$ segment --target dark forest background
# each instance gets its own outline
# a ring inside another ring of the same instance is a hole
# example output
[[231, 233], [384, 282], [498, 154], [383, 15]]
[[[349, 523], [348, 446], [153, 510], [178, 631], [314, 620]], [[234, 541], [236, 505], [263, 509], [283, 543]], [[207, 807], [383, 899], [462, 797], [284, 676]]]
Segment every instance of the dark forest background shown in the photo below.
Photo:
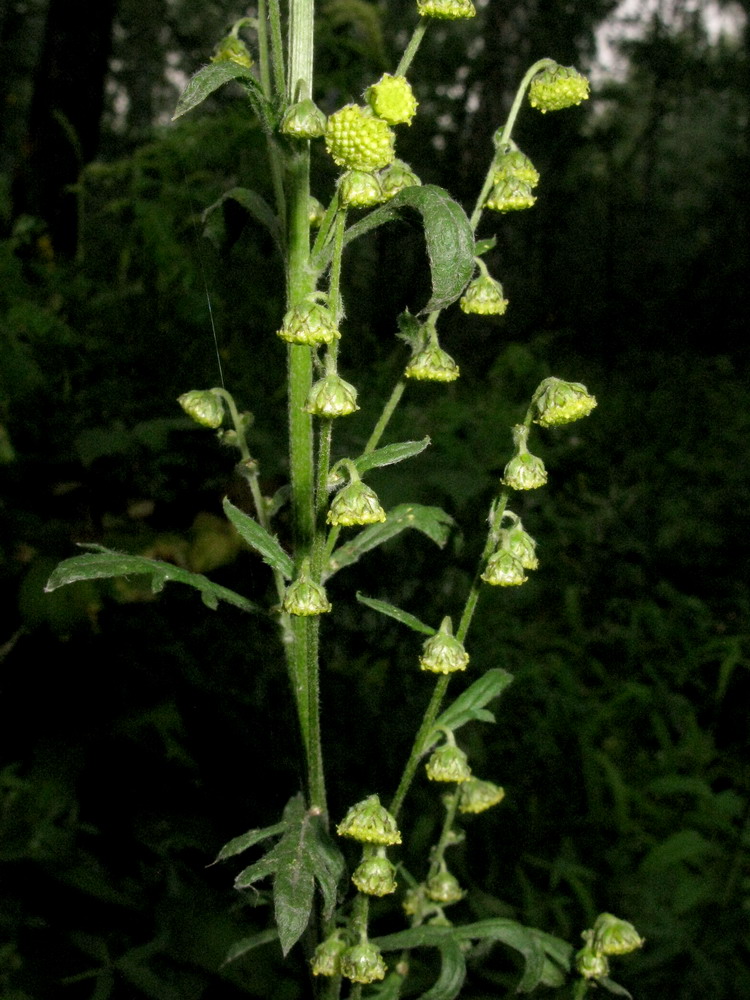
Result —
[[[393, 788], [428, 689], [415, 667], [419, 642], [354, 602], [356, 588], [434, 621], [461, 603], [484, 530], [483, 518], [509, 452], [508, 428], [547, 373], [584, 382], [600, 402], [591, 418], [538, 438], [551, 483], [521, 503], [525, 526], [538, 539], [541, 568], [518, 593], [483, 593], [471, 646], [474, 671], [502, 665], [516, 676], [498, 707], [499, 725], [461, 731], [475, 771], [507, 787], [503, 806], [473, 821], [455, 864], [469, 895], [456, 919], [505, 914], [575, 941], [601, 909], [634, 921], [648, 944], [613, 973], [640, 1000], [727, 1000], [750, 996], [750, 818], [748, 578], [750, 388], [748, 384], [748, 2], [723, 5], [737, 15], [738, 31], [711, 42], [700, 16], [679, 3], [633, 9], [640, 33], [617, 47], [621, 76], [598, 75], [589, 104], [553, 116], [524, 111], [514, 136], [542, 173], [538, 204], [530, 212], [484, 221], [482, 234], [499, 240], [487, 261], [512, 302], [507, 317], [482, 319], [449, 310], [441, 340], [463, 369], [453, 387], [412, 386], [388, 439], [432, 437], [434, 446], [414, 461], [371, 477], [386, 507], [408, 499], [445, 507], [460, 527], [443, 552], [420, 536], [402, 537], [336, 580], [324, 685], [324, 727], [334, 816], [367, 792]], [[265, 897], [234, 894], [232, 866], [206, 868], [224, 841], [248, 828], [273, 823], [300, 780], [285, 678], [273, 628], [225, 607], [213, 613], [175, 586], [156, 598], [131, 580], [41, 593], [50, 570], [83, 540], [180, 561], [264, 602], [270, 597], [266, 567], [235, 544], [221, 517], [222, 496], [242, 497], [231, 453], [181, 415], [176, 396], [220, 381], [205, 291], [210, 293], [226, 385], [256, 419], [252, 442], [269, 496], [284, 482], [284, 350], [274, 333], [282, 313], [280, 274], [269, 239], [231, 202], [203, 228], [201, 212], [237, 183], [266, 192], [263, 138], [240, 92], [227, 88], [177, 125], [168, 124], [181, 76], [199, 69], [243, 7], [228, 0], [6, 0], [0, 8], [0, 588], [0, 996], [5, 1000], [232, 1000], [309, 995], [301, 957], [282, 965], [274, 943], [222, 967], [229, 946], [271, 921]], [[442, 184], [470, 208], [513, 91], [527, 65], [544, 55], [587, 69], [595, 55], [595, 31], [617, 4], [492, 0], [471, 23], [432, 27], [413, 71], [421, 113], [398, 147], [425, 182]], [[423, 244], [405, 227], [362, 239], [344, 261], [348, 312], [342, 374], [358, 385], [363, 410], [341, 429], [340, 453], [360, 447], [406, 356], [394, 333], [397, 312], [420, 303]], [[392, 66], [416, 15], [410, 4], [330, 0], [319, 5], [319, 104], [331, 112]], [[518, 974], [501, 948], [471, 969], [468, 1000], [511, 995]], [[408, 861], [416, 868], [434, 834], [430, 791], [418, 785], [404, 819], [416, 832]], [[321, 154], [316, 189], [327, 199], [334, 175]]]

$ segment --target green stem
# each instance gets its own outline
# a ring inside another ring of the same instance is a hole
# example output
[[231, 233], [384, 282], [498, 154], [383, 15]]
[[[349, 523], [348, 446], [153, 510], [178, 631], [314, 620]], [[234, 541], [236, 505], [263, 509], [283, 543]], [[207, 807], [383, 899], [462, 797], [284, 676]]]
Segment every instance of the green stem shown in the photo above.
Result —
[[455, 789], [453, 794], [445, 797], [446, 807], [446, 813], [439, 839], [432, 853], [428, 877], [435, 875], [440, 871], [444, 856], [456, 815], [459, 800], [458, 789]]
[[418, 765], [423, 752], [425, 742], [432, 730], [446, 692], [450, 678], [449, 673], [440, 677], [436, 684], [429, 704], [425, 712], [419, 729], [416, 736], [396, 793], [389, 807], [390, 812], [397, 817], [415, 774]]
[[394, 75], [399, 76], [405, 76], [414, 58], [428, 27], [430, 20], [429, 18], [421, 18], [414, 30], [411, 38], [402, 56]]
[[259, 74], [261, 87], [265, 97], [270, 100], [272, 96], [271, 81], [271, 62], [269, 56], [268, 33], [268, 20], [266, 0], [259, 0], [258, 7], [257, 29]]
[[372, 433], [364, 449], [363, 454], [368, 454], [375, 450], [403, 394], [406, 387], [406, 380], [401, 378], [397, 383], [384, 407]]
[[269, 15], [271, 35], [272, 69], [276, 94], [280, 97], [286, 93], [283, 45], [281, 27], [281, 17], [279, 0], [270, 0]]

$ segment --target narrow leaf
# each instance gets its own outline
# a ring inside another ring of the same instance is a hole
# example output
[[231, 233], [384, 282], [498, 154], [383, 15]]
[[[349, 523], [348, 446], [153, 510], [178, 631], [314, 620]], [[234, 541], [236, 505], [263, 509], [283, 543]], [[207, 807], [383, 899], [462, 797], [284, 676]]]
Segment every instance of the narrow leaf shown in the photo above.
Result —
[[428, 635], [434, 635], [436, 630], [422, 622], [414, 616], [386, 602], [367, 597], [359, 592], [356, 595], [357, 600], [361, 603], [372, 608], [380, 613], [393, 618], [406, 625], [415, 631]]
[[204, 223], [214, 211], [220, 209], [225, 201], [229, 199], [234, 200], [267, 229], [273, 238], [279, 250], [283, 252], [283, 233], [278, 217], [265, 200], [257, 193], [247, 188], [237, 187], [226, 192], [215, 202], [202, 212]]
[[420, 1000], [454, 1000], [459, 995], [466, 976], [466, 963], [459, 942], [447, 936], [440, 946], [441, 962], [441, 969], [439, 977], [435, 984], [427, 991], [421, 995]]
[[319, 818], [313, 822], [313, 837], [310, 844], [315, 879], [319, 886], [323, 899], [323, 915], [325, 920], [330, 918], [337, 903], [337, 894], [338, 886], [345, 871], [345, 863], [342, 853], [325, 828]]
[[284, 853], [282, 846], [283, 841], [279, 841], [271, 850], [255, 863], [247, 867], [236, 877], [234, 885], [237, 889], [249, 888], [256, 882], [270, 875], [275, 874], [283, 862]]
[[499, 696], [509, 685], [513, 679], [512, 675], [500, 668], [494, 668], [489, 670], [479, 678], [452, 703], [436, 720], [435, 729], [444, 728], [455, 730], [470, 721], [475, 720], [495, 722], [494, 715], [485, 708], [488, 703]]
[[294, 573], [294, 566], [291, 558], [281, 547], [276, 538], [272, 536], [253, 518], [241, 511], [226, 498], [223, 502], [223, 507], [226, 515], [244, 541], [260, 554], [264, 561], [274, 569], [278, 571], [287, 579], [291, 579]]
[[213, 864], [237, 855], [265, 839], [282, 834], [286, 828], [286, 824], [282, 821], [274, 825], [261, 829], [253, 829], [232, 839], [221, 848]]
[[203, 67], [191, 78], [179, 99], [172, 120], [175, 120], [196, 107], [215, 91], [227, 82], [241, 78], [253, 82], [257, 88], [257, 83], [250, 69], [231, 61], [214, 62]]
[[[430, 438], [426, 437], [419, 441], [413, 441], [397, 442], [363, 455], [353, 460], [355, 467], [361, 476], [370, 470], [398, 463], [421, 453], [431, 444]], [[340, 462], [331, 471], [328, 482], [329, 488], [334, 488], [347, 478], [340, 468]]]
[[625, 997], [629, 1000], [633, 1000], [632, 996], [628, 990], [627, 990], [619, 984], [608, 978], [604, 977], [597, 980], [598, 985], [602, 986], [612, 994]]
[[394, 970], [388, 974], [384, 980], [380, 983], [369, 988], [368, 997], [373, 1000], [399, 1000], [405, 977]]
[[221, 965], [224, 966], [242, 957], [250, 951], [256, 948], [276, 940], [278, 940], [278, 932], [275, 927], [263, 931], [235, 942], [229, 949]]
[[496, 247], [497, 239], [494, 235], [493, 237], [480, 240], [477, 241], [474, 248], [475, 256], [480, 257]]

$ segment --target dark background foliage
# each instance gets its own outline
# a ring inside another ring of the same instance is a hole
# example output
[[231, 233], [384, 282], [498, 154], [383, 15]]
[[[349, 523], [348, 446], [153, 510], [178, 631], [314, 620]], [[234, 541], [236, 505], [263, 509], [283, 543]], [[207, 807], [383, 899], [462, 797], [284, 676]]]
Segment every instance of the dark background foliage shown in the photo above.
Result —
[[[476, 320], [453, 308], [443, 317], [444, 345], [461, 363], [462, 378], [451, 387], [410, 386], [390, 439], [432, 436], [433, 446], [413, 462], [371, 476], [386, 506], [409, 500], [445, 506], [460, 526], [443, 552], [418, 535], [391, 543], [333, 582], [336, 613], [325, 624], [324, 728], [333, 815], [364, 793], [393, 787], [428, 689], [415, 667], [419, 639], [353, 602], [355, 588], [403, 607], [432, 622], [459, 610], [483, 533], [486, 508], [509, 452], [509, 430], [539, 380], [550, 373], [585, 382], [600, 402], [590, 420], [539, 437], [550, 486], [521, 500], [519, 512], [539, 544], [541, 568], [518, 593], [483, 593], [470, 647], [475, 672], [500, 665], [516, 676], [498, 707], [498, 724], [461, 731], [475, 771], [506, 786], [506, 803], [472, 822], [454, 864], [469, 893], [455, 918], [509, 915], [575, 941], [600, 909], [634, 920], [648, 944], [616, 973], [638, 999], [725, 1000], [749, 995], [748, 528], [748, 85], [747, 4], [724, 4], [738, 30], [712, 41], [700, 13], [676, 3], [632, 8], [639, 33], [617, 47], [620, 77], [599, 73], [590, 105], [558, 115], [523, 114], [515, 137], [543, 174], [535, 210], [482, 224], [499, 242], [487, 260], [512, 302], [503, 320]], [[41, 594], [50, 569], [84, 540], [187, 563], [260, 601], [273, 601], [264, 565], [235, 547], [220, 518], [222, 496], [244, 499], [231, 454], [181, 416], [174, 400], [181, 392], [220, 381], [206, 292], [210, 293], [226, 386], [256, 415], [252, 439], [268, 496], [284, 483], [284, 352], [274, 333], [281, 314], [281, 274], [269, 239], [233, 205], [213, 214], [204, 239], [201, 212], [237, 183], [264, 192], [263, 136], [231, 87], [178, 125], [168, 125], [181, 76], [196, 71], [242, 7], [195, 0], [10, 0], [0, 10], [0, 392], [2, 655], [0, 679], [0, 995], [9, 1000], [205, 1000], [310, 994], [301, 956], [282, 964], [273, 944], [221, 968], [231, 943], [269, 924], [265, 895], [234, 895], [230, 867], [205, 868], [223, 842], [249, 827], [273, 823], [301, 780], [285, 678], [272, 627], [228, 608], [204, 611], [194, 595], [170, 587], [156, 600], [132, 581]], [[472, 23], [433, 26], [414, 68], [421, 115], [399, 141], [399, 155], [470, 207], [516, 83], [530, 61], [545, 55], [586, 68], [596, 53], [595, 31], [616, 6], [611, 0], [582, 4], [492, 1]], [[340, 455], [357, 451], [405, 359], [393, 335], [398, 311], [420, 305], [420, 237], [402, 227], [361, 240], [344, 259], [348, 317], [341, 364], [359, 389], [363, 410], [340, 430]], [[415, 17], [411, 6], [331, 0], [320, 7], [318, 101], [330, 112], [390, 67]], [[414, 832], [406, 863], [417, 875], [435, 831], [435, 794], [419, 782], [403, 821]], [[507, 954], [498, 948], [472, 967], [466, 997], [510, 996], [518, 976]], [[318, 193], [328, 196], [332, 174], [321, 156]]]

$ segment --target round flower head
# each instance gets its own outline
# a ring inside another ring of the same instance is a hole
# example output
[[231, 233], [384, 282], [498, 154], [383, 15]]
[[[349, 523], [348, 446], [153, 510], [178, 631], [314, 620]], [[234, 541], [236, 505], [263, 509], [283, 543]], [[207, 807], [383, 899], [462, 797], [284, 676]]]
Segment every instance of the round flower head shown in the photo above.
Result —
[[499, 184], [508, 181], [518, 181], [532, 188], [536, 187], [540, 179], [540, 175], [529, 158], [519, 150], [511, 150], [496, 158], [493, 179], [494, 184]]
[[556, 65], [543, 70], [532, 80], [529, 91], [529, 100], [531, 105], [544, 113], [563, 109], [580, 103], [589, 97], [589, 80], [574, 68]]
[[465, 670], [469, 661], [469, 656], [466, 652], [463, 645], [452, 633], [450, 618], [446, 617], [442, 622], [440, 630], [425, 641], [419, 661], [422, 670], [440, 674], [445, 674]]
[[223, 421], [224, 413], [221, 399], [213, 390], [193, 390], [181, 395], [178, 399], [180, 405], [187, 415], [202, 426], [216, 429], [220, 427]]
[[340, 339], [340, 334], [335, 324], [331, 311], [323, 304], [312, 298], [308, 298], [285, 314], [278, 336], [286, 342], [294, 344], [312, 346], [331, 343], [336, 339]]
[[507, 309], [508, 301], [504, 296], [502, 285], [488, 275], [481, 274], [469, 284], [460, 300], [460, 307], [466, 314], [493, 315], [503, 315]]
[[380, 950], [369, 941], [364, 941], [347, 949], [341, 957], [340, 966], [342, 975], [353, 982], [366, 984], [382, 980], [385, 976], [387, 969]]
[[467, 814], [477, 814], [483, 812], [501, 802], [505, 795], [504, 789], [490, 782], [473, 777], [466, 782], [462, 784], [459, 793], [459, 812]]
[[551, 376], [540, 385], [536, 401], [537, 417], [535, 422], [546, 427], [565, 424], [589, 415], [597, 404], [596, 398], [589, 394], [585, 386], [579, 383], [566, 382]]
[[530, 185], [518, 179], [506, 179], [495, 184], [485, 202], [485, 207], [494, 211], [503, 212], [523, 210], [532, 207], [536, 200]]
[[287, 588], [283, 601], [283, 610], [292, 615], [306, 617], [331, 612], [332, 606], [328, 600], [324, 587], [310, 579], [304, 567], [297, 578]]
[[426, 765], [426, 772], [429, 780], [439, 782], [462, 783], [468, 781], [471, 777], [471, 770], [465, 753], [459, 747], [449, 744], [444, 744], [432, 753]]
[[358, 890], [365, 894], [380, 897], [393, 893], [397, 887], [395, 876], [396, 871], [395, 867], [387, 858], [377, 856], [364, 859], [355, 870], [351, 877], [352, 881]]
[[410, 124], [416, 112], [418, 104], [411, 87], [405, 77], [385, 73], [377, 83], [369, 87], [365, 93], [365, 98], [376, 115], [391, 125], [402, 124]]
[[381, 804], [377, 795], [372, 795], [350, 808], [343, 820], [337, 827], [337, 834], [356, 840], [361, 843], [368, 843], [389, 846], [401, 843], [401, 837], [394, 818]]
[[356, 480], [345, 487], [334, 497], [327, 515], [327, 522], [332, 525], [347, 526], [371, 524], [386, 521], [386, 514], [381, 505], [375, 492], [363, 482]]
[[426, 893], [431, 900], [442, 905], [446, 905], [460, 901], [463, 897], [464, 893], [455, 877], [447, 871], [437, 873], [426, 881]]
[[253, 60], [245, 43], [240, 38], [230, 34], [220, 41], [216, 47], [215, 51], [211, 58], [211, 62], [221, 62], [230, 61], [249, 69], [253, 64]]
[[484, 582], [494, 586], [513, 586], [520, 585], [526, 582], [528, 578], [524, 573], [524, 568], [519, 559], [506, 549], [500, 549], [490, 556], [481, 577]]
[[400, 191], [413, 186], [421, 186], [421, 181], [408, 164], [396, 158], [390, 165], [380, 172], [379, 177], [383, 195], [386, 200], [391, 198]]
[[342, 953], [347, 949], [347, 944], [339, 935], [338, 930], [316, 946], [311, 963], [313, 974], [329, 977], [341, 974], [341, 967], [340, 962]]
[[504, 529], [507, 540], [507, 549], [520, 563], [524, 570], [534, 570], [538, 568], [538, 560], [536, 556], [536, 542], [519, 523], [509, 529]]
[[357, 170], [369, 172], [386, 167], [394, 158], [394, 135], [386, 122], [372, 114], [369, 110], [356, 105], [347, 105], [329, 117], [326, 129], [326, 148], [337, 165], [349, 170]]
[[336, 374], [329, 374], [313, 384], [304, 407], [307, 412], [319, 417], [331, 419], [352, 414], [359, 409], [356, 402], [357, 394], [356, 388], [342, 379]]
[[279, 129], [282, 133], [299, 139], [312, 139], [321, 137], [325, 134], [326, 126], [326, 117], [310, 98], [307, 98], [289, 107], [282, 117]]
[[404, 372], [405, 377], [419, 380], [443, 382], [451, 382], [458, 378], [460, 373], [459, 368], [455, 361], [435, 343], [429, 343], [412, 358]]
[[471, 0], [417, 0], [417, 9], [419, 14], [424, 17], [430, 17], [451, 20], [475, 17], [476, 10]]
[[348, 207], [359, 208], [369, 207], [381, 203], [384, 199], [383, 191], [378, 177], [374, 173], [356, 170], [351, 170], [344, 173], [339, 180], [339, 193], [342, 204]]
[[644, 942], [633, 925], [609, 913], [602, 913], [597, 917], [590, 934], [590, 941], [592, 949], [601, 955], [620, 955], [627, 954], [636, 950], [643, 946]]
[[542, 487], [547, 481], [547, 473], [542, 460], [538, 457], [527, 452], [516, 456], [507, 463], [502, 480], [503, 484], [517, 490], [528, 490]]

